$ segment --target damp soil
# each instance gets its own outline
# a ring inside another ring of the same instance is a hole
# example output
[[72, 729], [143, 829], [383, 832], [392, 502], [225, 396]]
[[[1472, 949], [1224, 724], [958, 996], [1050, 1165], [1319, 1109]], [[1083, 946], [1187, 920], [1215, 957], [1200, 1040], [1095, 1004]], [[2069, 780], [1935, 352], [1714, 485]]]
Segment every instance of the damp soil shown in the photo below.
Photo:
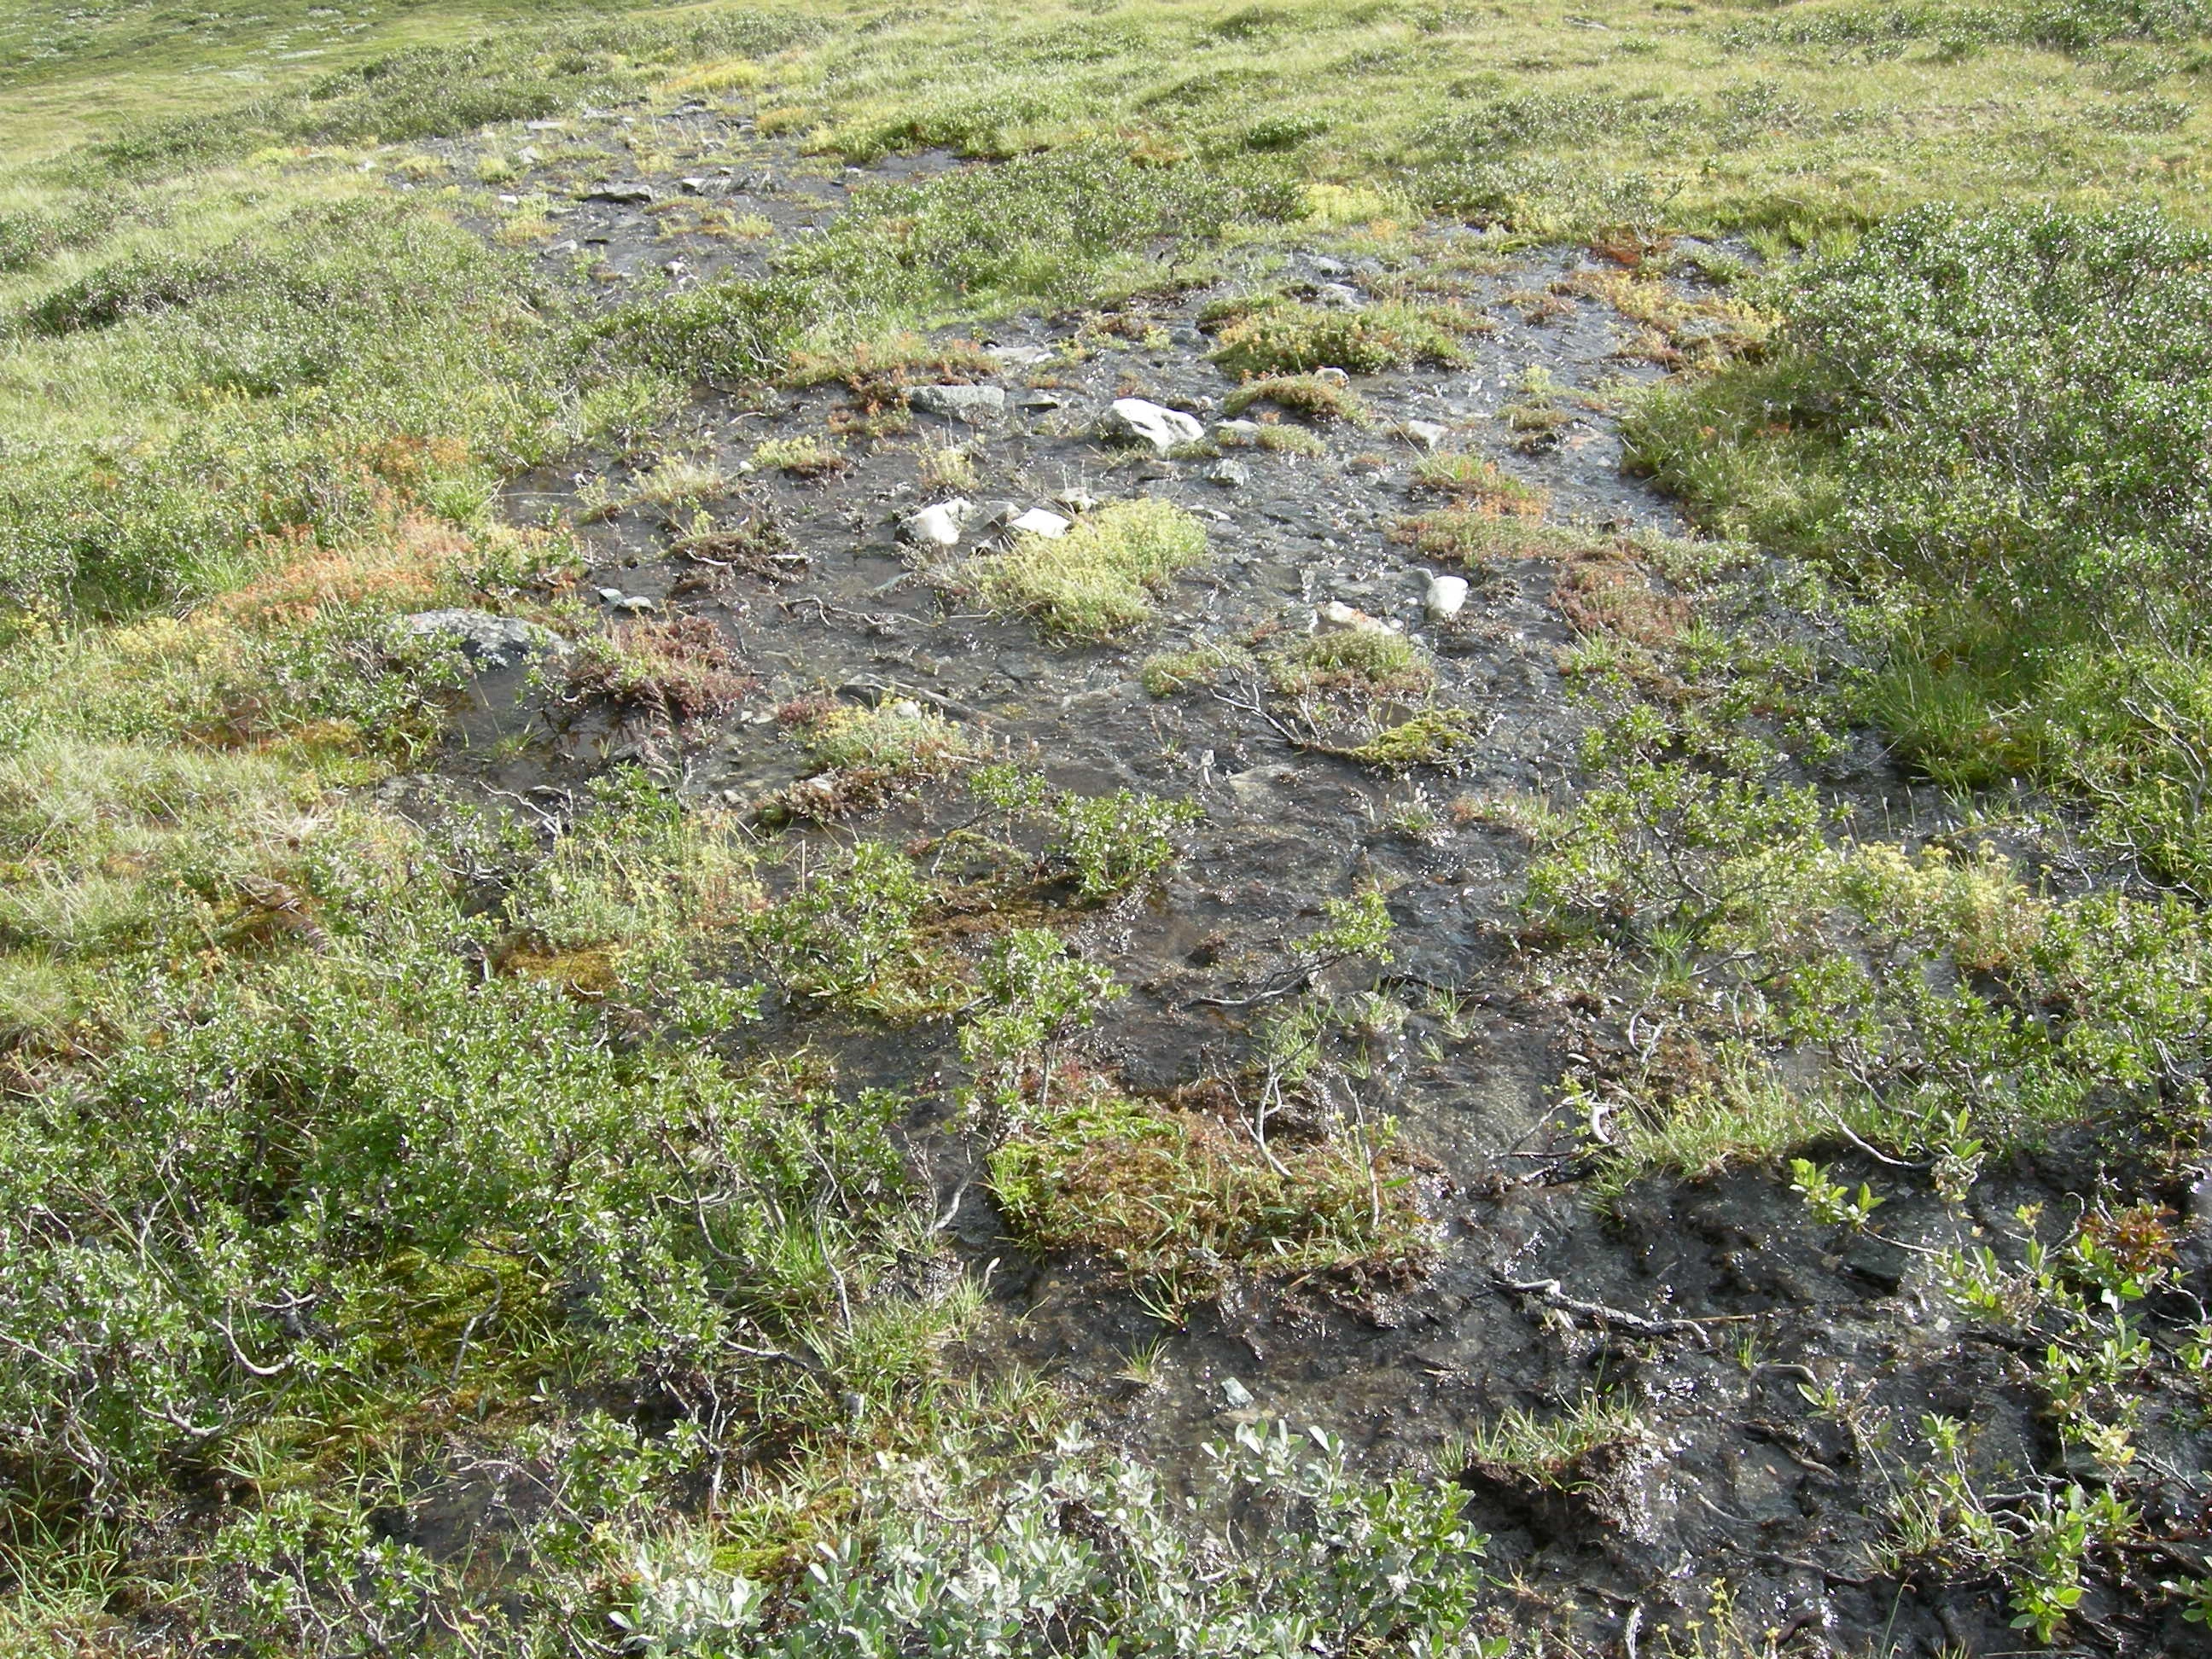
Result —
[[[731, 484], [705, 505], [720, 523], [773, 521], [795, 554], [762, 574], [680, 557], [671, 514], [646, 507], [590, 516], [587, 485], [622, 498], [649, 458], [580, 454], [509, 483], [502, 508], [516, 524], [576, 522], [592, 567], [580, 590], [594, 628], [635, 611], [710, 617], [757, 686], [734, 714], [678, 727], [553, 699], [520, 669], [478, 676], [434, 782], [558, 818], [595, 772], [642, 761], [700, 802], [747, 811], [804, 775], [805, 757], [772, 711], [794, 697], [914, 698], [1074, 791], [1141, 790], [1203, 806], [1183, 855], [1157, 888], [1081, 921], [1073, 938], [1130, 989], [1081, 1042], [1083, 1062], [1139, 1090], [1166, 1090], [1242, 1066], [1255, 1011], [1216, 1006], [1249, 996], [1329, 899], [1377, 882], [1389, 892], [1397, 987], [1416, 1010], [1361, 1087], [1430, 1167], [1420, 1189], [1439, 1245], [1431, 1270], [1407, 1284], [1243, 1282], [1170, 1327], [1098, 1261], [1034, 1257], [1009, 1236], [980, 1177], [981, 1152], [952, 1104], [958, 1050], [945, 1029], [808, 1030], [854, 1085], [893, 1085], [917, 1103], [908, 1140], [965, 1267], [988, 1283], [988, 1310], [962, 1363], [1043, 1372], [1097, 1432], [1172, 1470], [1243, 1420], [1285, 1419], [1339, 1434], [1370, 1469], [1435, 1468], [1476, 1426], [1610, 1389], [1636, 1401], [1650, 1432], [1554, 1490], [1505, 1474], [1464, 1474], [1468, 1513], [1530, 1624], [1607, 1653], [1706, 1613], [1716, 1580], [1730, 1586], [1740, 1626], [1784, 1652], [2001, 1653], [2025, 1646], [1997, 1583], [1887, 1577], [1872, 1564], [1890, 1464], [1865, 1426], [1942, 1413], [1976, 1421], [1990, 1468], [2058, 1467], [2019, 1353], [1966, 1341], [1912, 1256], [1875, 1242], [1835, 1248], [1773, 1173], [1644, 1182], [1601, 1205], [1586, 1191], [1590, 1127], [1562, 1110], [1562, 1075], [1621, 1034], [1603, 1000], [1555, 986], [1514, 931], [1524, 842], [1448, 811], [1460, 794], [1572, 793], [1586, 711], [1561, 678], [1557, 564], [1534, 556], [1462, 573], [1390, 538], [1393, 521], [1436, 504], [1415, 495], [1416, 421], [1552, 497], [1552, 520], [1603, 537], [1686, 528], [1671, 503], [1626, 471], [1613, 414], [1624, 391], [1666, 372], [1643, 325], [1577, 291], [1607, 261], [1579, 248], [1489, 261], [1475, 233], [1441, 227], [1413, 235], [1413, 258], [1469, 267], [1457, 297], [1489, 321], [1461, 362], [1357, 378], [1370, 422], [1314, 426], [1318, 457], [1245, 447], [1179, 459], [1109, 447], [1096, 424], [1112, 398], [1138, 395], [1214, 423], [1235, 382], [1207, 358], [1206, 304], [1264, 287], [1346, 307], [1370, 304], [1407, 275], [1376, 258], [1279, 247], [1221, 255], [1206, 286], [1164, 289], [1103, 313], [1012, 316], [957, 333], [994, 354], [1006, 410], [978, 426], [916, 411], [910, 429], [869, 439], [847, 387], [702, 394], [654, 448], [714, 464]], [[934, 153], [860, 171], [821, 167], [703, 106], [662, 116], [598, 112], [522, 136], [545, 157], [495, 190], [553, 202], [553, 232], [532, 254], [550, 278], [599, 295], [760, 273], [776, 240], [825, 222], [854, 186], [960, 165]], [[1233, 693], [1147, 696], [1138, 678], [1146, 656], [1272, 629], [1304, 632], [1332, 600], [1401, 629], [1435, 655], [1437, 702], [1468, 712], [1480, 738], [1450, 767], [1387, 774], [1302, 744]], [[986, 614], [961, 592], [959, 561], [990, 554], [994, 515], [1141, 494], [1177, 502], [1207, 525], [1212, 560], [1165, 595], [1156, 626], [1112, 647], [1068, 647]], [[920, 452], [957, 444], [969, 454], [978, 519], [954, 555], [926, 558], [898, 532], [907, 514], [955, 492], [924, 483]], [[2106, 1585], [2093, 1584], [2072, 1626], [2084, 1651], [2204, 1651], [2192, 1628], [2134, 1623]], [[970, 809], [925, 793], [859, 819], [784, 832], [819, 841], [926, 836]], [[1856, 775], [1832, 785], [1856, 811], [1911, 823], [1941, 810], [1864, 744]], [[813, 481], [750, 468], [757, 444], [845, 427], [843, 471]], [[1984, 1185], [1990, 1215], [2081, 1188], [2087, 1169], [2063, 1152]], [[1504, 414], [1539, 368], [1566, 417], [1540, 446], [1519, 441]], [[1474, 579], [1466, 611], [1435, 625], [1422, 604], [1436, 573]], [[1940, 1206], [1884, 1210], [1892, 1236], [1940, 1237]], [[1832, 1385], [1852, 1398], [1856, 1431], [1812, 1398]], [[483, 145], [436, 149], [465, 171]], [[2184, 1533], [2204, 1516], [2152, 1517]]]

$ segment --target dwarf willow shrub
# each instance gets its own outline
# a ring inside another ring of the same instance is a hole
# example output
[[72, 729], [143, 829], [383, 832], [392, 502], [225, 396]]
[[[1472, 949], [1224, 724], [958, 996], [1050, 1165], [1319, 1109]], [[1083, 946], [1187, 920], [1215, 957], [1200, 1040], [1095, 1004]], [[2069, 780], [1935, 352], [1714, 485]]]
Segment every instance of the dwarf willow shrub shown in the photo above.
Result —
[[[1717, 1050], [1749, 1068], [1726, 1082], [1739, 1140], [1753, 1104], [1786, 1121], [1773, 1145], [1802, 1144], [1831, 1130], [1838, 1103], [1869, 1133], [1905, 1146], [1939, 1146], [1954, 1124], [1971, 1123], [1995, 1144], [2032, 1143], [2061, 1126], [2094, 1121], [2124, 1127], [2145, 1152], [2188, 1158], [2212, 1130], [2212, 1096], [2202, 1079], [2212, 1039], [2212, 931], [2203, 911], [2180, 899], [2097, 893], [2058, 902], [2036, 891], [1998, 854], [1836, 842], [1811, 791], [1745, 777], [1712, 777], [1677, 764], [1631, 766], [1540, 830], [1524, 904], [1529, 917], [1554, 935], [1608, 939], [1638, 966], [1651, 1015], [1664, 1008], [1677, 1033], [1700, 1028], [1699, 1009], [1726, 997], [1729, 1023], [1708, 1029]], [[1657, 1111], [1678, 1127], [1705, 1085], [1693, 1078]], [[1797, 1054], [1788, 1080], [1747, 1059], [1753, 1052]]]
[[634, 94], [669, 66], [706, 59], [769, 53], [821, 34], [822, 26], [803, 18], [733, 7], [685, 20], [623, 19], [506, 30], [459, 45], [421, 46], [392, 52], [319, 79], [301, 90], [252, 101], [241, 108], [137, 125], [88, 148], [85, 163], [115, 173], [143, 175], [214, 162], [273, 143], [403, 142], [463, 133], [489, 124], [543, 118], [578, 104], [612, 101]]
[[2024, 771], [2073, 786], [2102, 806], [2112, 836], [2155, 869], [2203, 890], [2212, 879], [2212, 847], [2192, 780], [2212, 746], [2206, 687], [2212, 536], [2212, 236], [2144, 210], [2079, 215], [2018, 208], [1966, 219], [1930, 209], [1881, 225], [1844, 253], [1810, 261], [1770, 285], [1783, 325], [1768, 356], [1644, 405], [1632, 437], [1645, 462], [1717, 520], [1830, 562], [1880, 601], [1869, 615], [1888, 649], [1864, 701], [1912, 758], [1945, 781], [1972, 785]]
[[1150, 1659], [1343, 1659], [1375, 1654], [1428, 1659], [1465, 1651], [1486, 1540], [1460, 1522], [1457, 1493], [1405, 1476], [1369, 1484], [1347, 1472], [1341, 1444], [1318, 1429], [1302, 1434], [1239, 1425], [1231, 1443], [1206, 1447], [1202, 1502], [1177, 1504], [1143, 1463], [1067, 1437], [1042, 1467], [997, 1483], [959, 1458], [892, 1465], [870, 1479], [862, 1497], [872, 1533], [823, 1548], [786, 1616], [769, 1623], [775, 1599], [759, 1585], [714, 1567], [704, 1552], [682, 1544], [639, 1556], [635, 1601], [617, 1619], [638, 1651], [878, 1659], [908, 1654], [996, 1654], [1012, 1659], [1144, 1656]]
[[305, 532], [331, 543], [373, 528], [408, 501], [465, 515], [496, 477], [561, 436], [566, 398], [553, 362], [556, 336], [514, 264], [459, 228], [389, 201], [299, 209], [204, 257], [127, 252], [33, 299], [0, 337], [0, 353], [15, 373], [80, 379], [106, 394], [92, 422], [59, 429], [25, 411], [0, 426], [10, 462], [0, 473], [0, 589], [17, 601], [127, 609], [230, 586], [255, 539]]
[[[547, 1375], [605, 1386], [735, 1370], [836, 1297], [830, 1261], [855, 1294], [870, 1281], [855, 1238], [888, 1226], [906, 1206], [905, 1166], [885, 1132], [894, 1103], [874, 1093], [845, 1100], [774, 1075], [746, 1078], [704, 1050], [699, 1040], [748, 1014], [749, 1000], [659, 963], [645, 981], [590, 1002], [530, 977], [485, 975], [486, 926], [385, 874], [333, 869], [316, 896], [331, 923], [323, 950], [291, 952], [212, 978], [159, 972], [117, 988], [109, 1017], [137, 1034], [105, 1056], [16, 1099], [0, 1131], [0, 1474], [11, 1507], [64, 1532], [94, 1516], [125, 1515], [185, 1464], [217, 1470], [343, 1425], [362, 1436], [418, 1392], [467, 1384], [491, 1401], [526, 1399]], [[624, 1008], [652, 999], [661, 1035], [640, 1040]], [[357, 903], [377, 912], [349, 939], [341, 913]], [[803, 1218], [807, 1249], [791, 1249], [793, 1218]]]
[[1991, 604], [2109, 605], [2178, 580], [2193, 582], [2212, 544], [2212, 478], [2203, 461], [2212, 431], [2212, 237], [2141, 210], [2081, 216], [2021, 210], [1960, 222], [1929, 210], [1883, 226], [1841, 258], [1818, 262], [1790, 280], [1785, 337], [1811, 364], [1808, 390], [1834, 400], [1829, 422], [1841, 433], [1848, 493], [1841, 532], [1852, 548], [1935, 586]]
[[1079, 143], [988, 168], [965, 169], [921, 183], [886, 185], [854, 191], [850, 208], [820, 235], [799, 241], [778, 262], [780, 270], [890, 312], [924, 315], [954, 306], [977, 311], [1022, 301], [1069, 305], [1160, 270], [1152, 246], [1161, 237], [1196, 244], [1217, 238], [1236, 225], [1293, 219], [1301, 200], [1295, 185], [1249, 167], [1139, 165], [1116, 145]]

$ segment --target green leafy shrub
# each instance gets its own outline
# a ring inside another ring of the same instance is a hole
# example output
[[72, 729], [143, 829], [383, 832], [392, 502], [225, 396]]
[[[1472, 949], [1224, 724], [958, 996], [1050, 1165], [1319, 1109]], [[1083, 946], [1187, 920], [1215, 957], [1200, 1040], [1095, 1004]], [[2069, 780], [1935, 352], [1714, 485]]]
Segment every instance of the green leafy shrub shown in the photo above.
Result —
[[742, 937], [757, 967], [785, 994], [904, 1021], [963, 1007], [971, 998], [957, 963], [924, 939], [924, 925], [941, 899], [940, 889], [902, 854], [878, 842], [860, 841], [845, 856], [810, 867], [790, 893], [759, 910], [745, 925]]
[[[797, 1112], [782, 1079], [748, 1080], [693, 1044], [747, 1014], [747, 998], [684, 975], [664, 954], [644, 981], [590, 1001], [532, 976], [484, 974], [488, 927], [407, 874], [404, 853], [384, 868], [337, 859], [309, 877], [325, 941], [226, 975], [155, 973], [118, 987], [109, 1017], [135, 1035], [64, 1082], [21, 1101], [7, 1123], [0, 1327], [15, 1358], [0, 1372], [9, 1506], [62, 1531], [129, 1513], [179, 1467], [221, 1471], [237, 1459], [321, 1458], [343, 1440], [363, 1444], [422, 1391], [465, 1383], [488, 1402], [528, 1401], [548, 1375], [642, 1382], [745, 1364], [744, 1351], [836, 1303], [829, 1273], [783, 1248], [791, 1213], [823, 1217], [823, 1248], [902, 1212], [905, 1172], [884, 1130], [891, 1102], [822, 1098]], [[663, 1036], [611, 1040], [626, 1006], [648, 994], [665, 1015]]]
[[128, 610], [235, 586], [251, 545], [264, 538], [309, 535], [336, 546], [392, 522], [396, 507], [425, 506], [466, 516], [500, 468], [517, 465], [560, 438], [567, 397], [556, 374], [554, 332], [517, 269], [464, 230], [392, 202], [369, 201], [295, 210], [201, 259], [135, 255], [105, 264], [31, 301], [7, 350], [42, 374], [86, 374], [118, 392], [119, 414], [90, 429], [25, 423], [6, 432], [12, 460], [0, 478], [0, 586], [20, 604], [70, 597], [87, 607]]
[[617, 1620], [641, 1652], [741, 1650], [862, 1659], [908, 1651], [1001, 1654], [1015, 1659], [1116, 1650], [1171, 1659], [1349, 1659], [1374, 1651], [1375, 1632], [1389, 1631], [1393, 1650], [1431, 1659], [1457, 1650], [1474, 1611], [1484, 1540], [1460, 1523], [1457, 1495], [1404, 1476], [1373, 1486], [1348, 1474], [1340, 1444], [1317, 1429], [1303, 1437], [1282, 1425], [1238, 1425], [1232, 1443], [1207, 1447], [1200, 1500], [1182, 1515], [1145, 1465], [1066, 1436], [1048, 1462], [1000, 1485], [959, 1456], [896, 1464], [870, 1479], [860, 1498], [866, 1533], [823, 1548], [769, 1636], [770, 1591], [714, 1566], [706, 1550], [679, 1546], [641, 1553], [634, 1601]]
[[1133, 791], [1120, 790], [1104, 796], [1062, 795], [1054, 810], [1060, 832], [1053, 851], [1073, 864], [1080, 897], [1097, 903], [1126, 891], [1167, 866], [1175, 858], [1174, 832], [1194, 823], [1201, 814], [1193, 803], [1164, 800]]
[[2190, 775], [2205, 748], [2205, 523], [2212, 520], [2212, 482], [2201, 462], [2212, 428], [2212, 239], [2142, 210], [2087, 215], [2015, 209], [1966, 220], [1929, 209], [1882, 225], [1844, 253], [1806, 263], [1771, 287], [1784, 321], [1770, 358], [1648, 404], [1634, 438], [1644, 460], [1715, 520], [1827, 561], [1879, 599], [1886, 656], [1866, 688], [1866, 708], [1898, 733], [1908, 755], [1939, 778], [1972, 786], [2023, 771], [2070, 787], [2104, 807], [2108, 831], [2170, 875], [2200, 884], [2212, 868]]

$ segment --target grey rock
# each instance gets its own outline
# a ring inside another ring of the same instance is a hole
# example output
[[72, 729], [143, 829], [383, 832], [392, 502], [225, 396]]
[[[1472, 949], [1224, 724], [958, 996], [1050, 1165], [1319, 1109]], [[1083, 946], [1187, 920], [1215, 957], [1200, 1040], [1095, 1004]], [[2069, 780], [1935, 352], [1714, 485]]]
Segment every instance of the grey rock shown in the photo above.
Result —
[[1018, 401], [1021, 408], [1035, 410], [1052, 410], [1065, 407], [1069, 400], [1064, 394], [1047, 389], [1036, 389], [1024, 393]]
[[970, 423], [980, 423], [1003, 415], [1008, 404], [1005, 389], [995, 386], [939, 385], [911, 387], [907, 393], [907, 402], [912, 409]]
[[1198, 442], [1205, 430], [1194, 416], [1144, 399], [1127, 398], [1115, 400], [1100, 420], [1100, 433], [1110, 441], [1149, 444], [1157, 453], [1164, 455], [1180, 445]]
[[1328, 308], [1350, 311], [1364, 309], [1367, 302], [1358, 290], [1343, 283], [1334, 282], [1322, 284], [1318, 289], [1316, 296], [1321, 304]]
[[1206, 471], [1206, 477], [1210, 482], [1226, 488], [1237, 489], [1248, 485], [1250, 481], [1249, 471], [1241, 463], [1230, 459], [1218, 462]]
[[1213, 429], [1213, 435], [1217, 441], [1238, 444], [1256, 443], [1262, 430], [1261, 423], [1252, 420], [1238, 418], [1217, 422]]
[[1053, 354], [1049, 349], [1032, 345], [1012, 344], [986, 346], [985, 353], [1003, 365], [1018, 368], [1033, 366], [1048, 361]]
[[624, 205], [638, 205], [649, 204], [656, 199], [655, 193], [649, 187], [641, 185], [615, 185], [603, 187], [586, 193], [582, 199], [588, 202]]
[[517, 667], [534, 656], [553, 653], [561, 648], [562, 641], [546, 629], [526, 621], [475, 610], [447, 609], [402, 616], [392, 623], [394, 636], [415, 640], [444, 637], [457, 642], [465, 658], [475, 667], [501, 669]]

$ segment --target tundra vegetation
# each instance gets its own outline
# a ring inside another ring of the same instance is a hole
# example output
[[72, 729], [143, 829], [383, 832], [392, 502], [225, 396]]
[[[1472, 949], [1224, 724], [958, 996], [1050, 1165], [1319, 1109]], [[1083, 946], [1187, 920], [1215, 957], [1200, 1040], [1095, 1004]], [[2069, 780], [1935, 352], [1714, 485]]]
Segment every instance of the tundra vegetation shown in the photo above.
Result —
[[[1551, 1012], [1540, 1130], [1571, 1126], [1548, 1182], [1491, 1174], [1614, 1219], [1740, 1181], [1822, 1262], [1899, 1259], [1921, 1342], [2000, 1358], [2002, 1377], [1900, 1406], [1845, 1364], [1741, 1357], [1818, 1430], [1775, 1431], [1863, 1523], [1810, 1569], [1813, 1589], [1979, 1595], [2017, 1641], [2103, 1653], [2185, 1651], [2212, 1620], [2205, 1182], [2212, 1155], [2212, 9], [2198, 0], [1471, 5], [1448, 0], [1049, 0], [1018, 6], [265, 0], [250, 11], [16, 0], [0, 20], [0, 1639], [7, 1653], [1374, 1655], [1904, 1651], [1884, 1631], [1752, 1616], [1732, 1583], [1590, 1613], [1491, 1562], [1473, 1512], [1639, 1537], [1623, 1483], [1660, 1463], [1670, 1353], [1713, 1354], [1756, 1311], [1630, 1316], [1560, 1282], [1513, 1284], [1602, 1376], [1498, 1395], [1419, 1456], [1352, 1455], [1326, 1426], [1235, 1412], [1161, 1468], [1118, 1449], [1070, 1383], [1003, 1358], [990, 1254], [956, 1247], [965, 1203], [1033, 1259], [1082, 1265], [1158, 1337], [1120, 1373], [1140, 1394], [1172, 1373], [1197, 1312], [1264, 1293], [1376, 1312], [1466, 1239], [1474, 1183], [1380, 1101], [1409, 1043], [1457, 1042], [1485, 997]], [[1396, 953], [1392, 892], [1352, 875], [1263, 949], [1183, 939], [1217, 1046], [1171, 1087], [1102, 1059], [1096, 1028], [1181, 982], [1113, 966], [1167, 888], [1234, 885], [1188, 856], [1200, 805], [1025, 750], [951, 699], [829, 678], [779, 702], [791, 666], [670, 596], [626, 595], [586, 532], [650, 520], [698, 592], [783, 581], [826, 555], [737, 498], [819, 499], [884, 444], [936, 495], [982, 489], [990, 434], [948, 430], [914, 390], [1008, 379], [989, 329], [1023, 317], [1088, 317], [1021, 387], [1045, 397], [1086, 352], [1146, 374], [1151, 304], [1316, 248], [1371, 265], [1362, 303], [1264, 282], [1205, 300], [1183, 343], [1240, 428], [1098, 466], [1109, 500], [928, 567], [942, 605], [1014, 618], [1025, 649], [1121, 665], [1137, 718], [1232, 708], [1278, 758], [1331, 768], [1381, 841], [1486, 848], [1513, 872], [1480, 984]], [[1370, 538], [1487, 585], [1540, 568], [1580, 745], [1540, 787], [1443, 792], [1489, 729], [1438, 668], [1474, 629], [1215, 627], [1237, 548], [1146, 469], [1333, 465], [1349, 443], [1406, 451], [1402, 496]], [[1601, 392], [1516, 377], [1486, 443], [1412, 444], [1353, 378], [1463, 371], [1491, 334], [1589, 304], [1618, 317], [1656, 380]], [[651, 218], [750, 260], [708, 281], [558, 262], [550, 173], [574, 193], [646, 178]], [[483, 707], [473, 644], [402, 620], [453, 610], [534, 625], [501, 759], [603, 750], [542, 791], [447, 775]], [[1525, 465], [1617, 418], [1628, 465], [1689, 515], [1679, 536], [1566, 519]], [[676, 185], [683, 111], [727, 114], [810, 184], [741, 215]], [[738, 722], [786, 745], [779, 786], [747, 804], [692, 790], [689, 766]], [[1484, 311], [1474, 285], [1564, 246], [1591, 262]], [[1850, 785], [1866, 748], [1920, 791], [1905, 822]], [[515, 483], [583, 465], [562, 511], [521, 512]], [[748, 421], [718, 459], [685, 424], [712, 398]], [[966, 1149], [957, 1188], [918, 1150], [933, 1113]], [[821, 432], [775, 418], [824, 390], [844, 401]]]

